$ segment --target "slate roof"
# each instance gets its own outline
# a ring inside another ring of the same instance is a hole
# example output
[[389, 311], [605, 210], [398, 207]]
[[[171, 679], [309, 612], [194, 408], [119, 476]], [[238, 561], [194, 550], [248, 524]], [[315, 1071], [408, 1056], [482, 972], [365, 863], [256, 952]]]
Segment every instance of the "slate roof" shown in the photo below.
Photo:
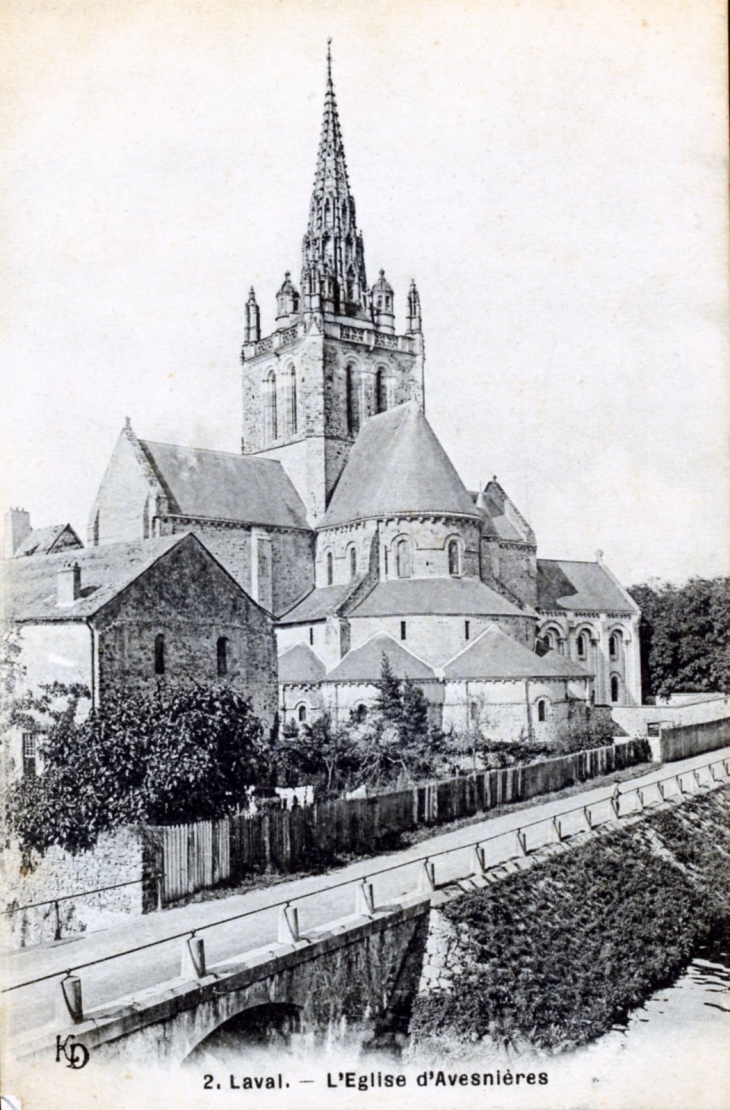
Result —
[[325, 675], [325, 667], [323, 663], [313, 650], [307, 644], [298, 644], [284, 652], [278, 659], [278, 676], [280, 682], [304, 684], [319, 682]]
[[359, 578], [343, 585], [325, 587], [314, 589], [287, 612], [277, 619], [279, 624], [294, 624], [321, 620], [337, 612], [354, 588], [362, 580]]
[[210, 450], [139, 440], [140, 445], [170, 501], [170, 511], [185, 516], [239, 521], [263, 525], [308, 528], [305, 507], [294, 486], [279, 461]]
[[22, 542], [14, 553], [15, 558], [25, 556], [49, 554], [58, 540], [68, 529], [70, 542], [65, 546], [64, 550], [82, 548], [83, 545], [74, 530], [67, 523], [38, 529], [32, 529]]
[[[83, 620], [92, 615], [177, 544], [195, 538], [187, 533], [159, 539], [68, 550], [55, 554], [24, 559], [5, 559], [2, 568], [3, 599], [7, 615], [18, 621], [40, 620], [63, 621]], [[81, 569], [81, 596], [73, 605], [57, 607], [57, 575], [59, 570], [77, 563]]]
[[468, 647], [463, 650], [443, 667], [444, 677], [448, 679], [505, 679], [546, 678], [585, 677], [588, 673], [578, 664], [573, 664], [561, 657], [559, 663], [552, 657], [553, 653], [540, 657], [512, 638], [495, 625], [491, 625]]
[[376, 617], [408, 615], [525, 616], [524, 611], [476, 578], [435, 578], [420, 578], [396, 579], [378, 583], [371, 592], [350, 614], [354, 617]]
[[354, 681], [377, 682], [380, 678], [382, 670], [382, 660], [384, 652], [396, 677], [420, 680], [436, 678], [435, 673], [431, 667], [408, 651], [387, 633], [378, 633], [359, 647], [348, 652], [341, 661], [326, 677], [326, 681]]
[[622, 590], [602, 565], [597, 562], [537, 559], [537, 607], [541, 610], [567, 610], [608, 611], [632, 613], [636, 612]]
[[319, 527], [325, 528], [364, 518], [411, 512], [464, 514], [478, 518], [479, 514], [466, 488], [416, 402], [411, 401], [368, 419], [361, 429]]

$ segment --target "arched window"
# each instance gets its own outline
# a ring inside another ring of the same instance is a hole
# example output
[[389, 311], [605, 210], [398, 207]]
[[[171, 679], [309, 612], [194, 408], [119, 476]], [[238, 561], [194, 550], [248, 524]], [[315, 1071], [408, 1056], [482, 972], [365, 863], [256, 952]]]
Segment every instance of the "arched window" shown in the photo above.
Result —
[[349, 550], [350, 576], [351, 580], [355, 578], [357, 574], [357, 552], [355, 546], [351, 546]]
[[305, 704], [301, 704], [298, 708], [297, 713], [298, 720], [302, 723], [306, 722], [307, 718], [307, 708]]
[[479, 706], [477, 700], [472, 700], [470, 703], [470, 716], [472, 721], [477, 721], [479, 714]]
[[228, 641], [226, 637], [219, 637], [217, 641], [217, 673], [220, 678], [228, 674]]
[[93, 526], [93, 545], [96, 546], [99, 544], [100, 525], [100, 510], [95, 515]]
[[620, 681], [619, 676], [614, 674], [610, 678], [610, 696], [613, 703], [619, 702], [620, 698]]
[[142, 529], [143, 533], [143, 539], [148, 539], [150, 535], [150, 516], [149, 495], [146, 499], [143, 512], [143, 525]]
[[537, 703], [537, 714], [538, 722], [545, 722], [547, 719], [547, 704], [546, 700], [541, 698]]
[[411, 546], [409, 540], [405, 538], [401, 538], [396, 541], [395, 549], [397, 577], [402, 578], [411, 577], [412, 571]]
[[165, 637], [163, 633], [158, 633], [155, 638], [154, 653], [154, 669], [156, 675], [165, 675]]
[[296, 369], [292, 366], [289, 370], [287, 376], [287, 390], [286, 394], [287, 408], [287, 427], [288, 433], [293, 435], [297, 433], [298, 426], [297, 407], [297, 382]]
[[326, 557], [326, 575], [327, 585], [330, 586], [333, 584], [334, 574], [334, 566], [333, 553], [328, 550]]
[[368, 710], [366, 705], [361, 703], [356, 707], [355, 714], [357, 721], [362, 722], [367, 718]]
[[381, 413], [386, 411], [388, 407], [388, 389], [386, 372], [383, 368], [379, 368], [376, 373], [375, 390], [375, 409], [376, 413]]
[[276, 440], [278, 436], [277, 401], [276, 382], [276, 376], [273, 368], [269, 372], [262, 385], [263, 392], [264, 424], [264, 436], [266, 444]]
[[554, 630], [548, 628], [545, 632], [543, 637], [550, 651], [551, 650], [555, 650], [556, 646], [556, 636]]
[[620, 637], [619, 633], [615, 632], [611, 634], [609, 641], [609, 654], [611, 660], [618, 660], [619, 656], [619, 649]]
[[460, 558], [460, 547], [457, 539], [451, 539], [448, 543], [448, 564], [449, 574], [453, 576], [457, 576], [461, 573]]
[[577, 655], [579, 659], [585, 659], [587, 655], [587, 637], [585, 632], [580, 632], [576, 640], [576, 645]]
[[355, 436], [359, 430], [360, 424], [359, 383], [356, 367], [349, 363], [346, 369], [346, 406], [347, 424], [348, 434]]

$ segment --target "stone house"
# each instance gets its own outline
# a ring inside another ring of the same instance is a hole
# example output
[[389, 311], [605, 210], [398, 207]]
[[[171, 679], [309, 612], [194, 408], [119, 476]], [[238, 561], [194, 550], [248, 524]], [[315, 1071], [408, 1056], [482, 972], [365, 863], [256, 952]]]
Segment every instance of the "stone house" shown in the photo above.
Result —
[[[25, 685], [31, 689], [54, 681], [84, 684], [90, 691], [92, 705], [100, 705], [111, 688], [152, 684], [161, 678], [174, 682], [201, 680], [226, 682], [251, 699], [254, 711], [271, 727], [277, 710], [275, 637], [270, 616], [254, 602], [193, 533], [7, 561], [4, 568], [4, 619], [18, 629]], [[17, 768], [33, 759], [32, 737], [10, 737], [9, 757]]]

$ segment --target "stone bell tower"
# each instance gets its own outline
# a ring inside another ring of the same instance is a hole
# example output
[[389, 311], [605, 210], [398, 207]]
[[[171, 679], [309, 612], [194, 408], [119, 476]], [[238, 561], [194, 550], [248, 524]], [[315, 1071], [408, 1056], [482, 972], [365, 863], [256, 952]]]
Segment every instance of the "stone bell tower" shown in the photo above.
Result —
[[413, 281], [407, 297], [407, 331], [400, 335], [395, 329], [394, 293], [382, 270], [374, 287], [368, 288], [362, 232], [357, 227], [355, 201], [351, 194], [332, 77], [331, 53], [328, 46], [324, 115], [307, 228], [302, 245], [301, 290], [297, 289], [288, 272], [276, 296], [276, 326], [272, 334], [261, 337], [259, 308], [252, 288], [246, 305], [245, 336], [241, 356], [243, 367], [243, 452], [281, 461], [307, 507], [310, 523], [315, 526], [324, 512], [360, 427], [368, 417], [411, 399], [424, 406], [424, 353], [419, 296]]

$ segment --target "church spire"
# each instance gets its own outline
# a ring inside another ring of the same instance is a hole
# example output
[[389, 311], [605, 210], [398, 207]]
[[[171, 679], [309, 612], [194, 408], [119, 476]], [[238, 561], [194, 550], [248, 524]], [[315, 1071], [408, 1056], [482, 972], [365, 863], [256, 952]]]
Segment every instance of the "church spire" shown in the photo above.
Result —
[[350, 191], [343, 143], [332, 77], [330, 39], [327, 54], [327, 74], [323, 120], [307, 229], [303, 242], [302, 275], [303, 310], [318, 310], [346, 316], [369, 317], [369, 303], [362, 236], [357, 230], [355, 202]]

